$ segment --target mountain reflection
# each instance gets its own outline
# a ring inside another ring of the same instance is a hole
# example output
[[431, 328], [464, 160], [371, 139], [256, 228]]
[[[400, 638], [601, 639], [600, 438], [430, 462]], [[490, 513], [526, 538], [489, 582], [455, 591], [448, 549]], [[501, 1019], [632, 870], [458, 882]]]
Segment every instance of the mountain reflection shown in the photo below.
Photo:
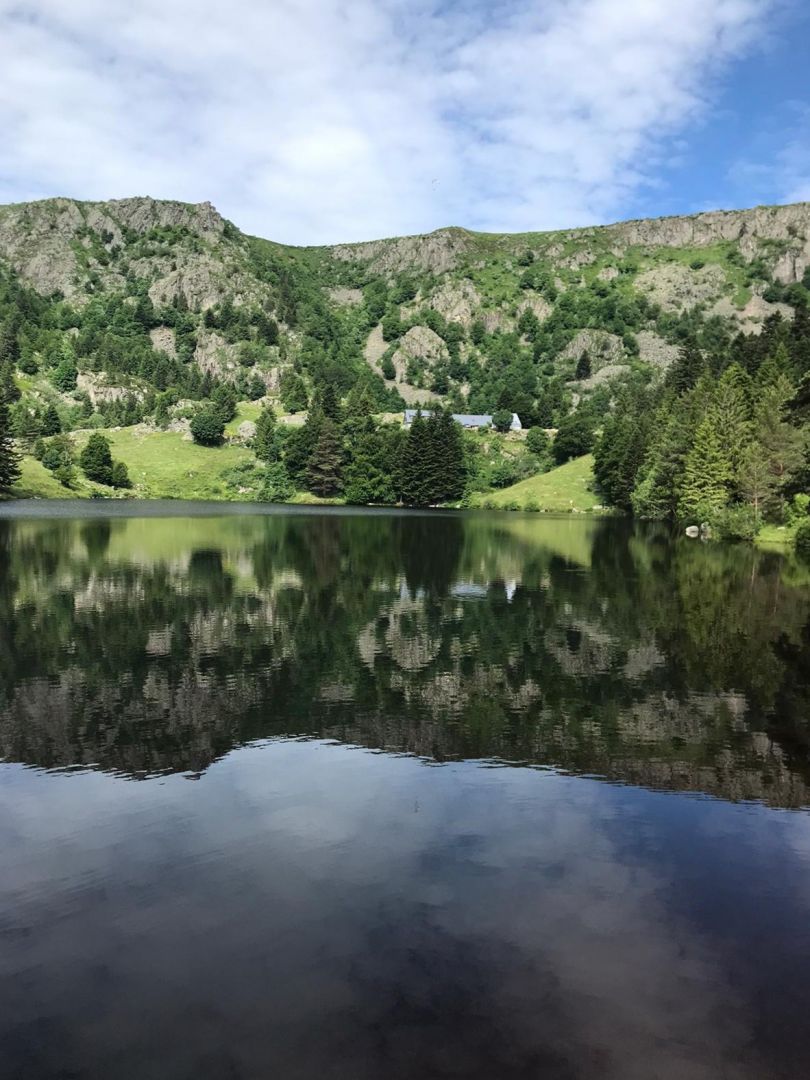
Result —
[[218, 517], [0, 520], [0, 757], [47, 768], [83, 765], [139, 777], [170, 771], [197, 773], [238, 744], [268, 736], [317, 736], [434, 759], [481, 758], [582, 772], [628, 783], [793, 806], [810, 804], [810, 584], [791, 563], [744, 547], [703, 545], [629, 523], [514, 515], [316, 513]]

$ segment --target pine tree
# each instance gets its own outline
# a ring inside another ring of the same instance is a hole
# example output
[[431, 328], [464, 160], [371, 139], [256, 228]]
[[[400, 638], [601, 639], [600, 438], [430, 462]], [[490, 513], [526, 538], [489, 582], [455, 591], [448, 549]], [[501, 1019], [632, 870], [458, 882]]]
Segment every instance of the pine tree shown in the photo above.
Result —
[[90, 435], [87, 443], [81, 453], [79, 461], [81, 467], [89, 479], [99, 483], [109, 485], [112, 481], [113, 465], [109, 440], [97, 431]]
[[276, 419], [272, 407], [268, 406], [262, 410], [257, 420], [254, 447], [255, 453], [258, 459], [268, 464], [279, 459], [279, 449], [276, 430]]
[[343, 450], [340, 432], [333, 420], [326, 418], [321, 423], [319, 434], [311, 453], [307, 467], [306, 474], [308, 488], [316, 494], [326, 497], [338, 494], [342, 485], [342, 472]]
[[400, 485], [402, 501], [409, 505], [428, 505], [431, 497], [428, 475], [428, 460], [431, 450], [431, 437], [427, 427], [428, 423], [419, 410], [411, 424], [401, 452], [400, 471]]
[[20, 400], [21, 392], [16, 382], [14, 374], [14, 367], [9, 361], [4, 364], [0, 365], [0, 400], [2, 400], [8, 405]]
[[61, 421], [58, 413], [54, 405], [50, 403], [45, 410], [42, 420], [42, 435], [47, 437], [61, 433], [62, 429]]
[[702, 353], [694, 342], [690, 342], [682, 347], [677, 358], [668, 371], [666, 382], [677, 394], [682, 394], [695, 387], [706, 367]]
[[722, 439], [713, 418], [708, 415], [699, 426], [692, 446], [686, 457], [678, 502], [678, 514], [683, 520], [694, 521], [712, 517], [727, 504], [732, 474], [731, 465]]
[[0, 400], [0, 490], [6, 490], [19, 479], [20, 475], [19, 459], [11, 435], [10, 429], [8, 407], [4, 400]]
[[465, 480], [464, 458], [461, 427], [447, 410], [438, 410], [427, 420], [427, 451], [425, 463], [425, 477], [427, 498], [430, 503], [450, 502], [461, 498], [464, 492]]

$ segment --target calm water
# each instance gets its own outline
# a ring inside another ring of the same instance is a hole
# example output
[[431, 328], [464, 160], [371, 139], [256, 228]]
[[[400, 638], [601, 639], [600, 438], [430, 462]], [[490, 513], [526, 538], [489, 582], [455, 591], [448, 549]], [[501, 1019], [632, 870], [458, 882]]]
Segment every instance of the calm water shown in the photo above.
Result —
[[0, 508], [0, 1076], [24, 1078], [260, 1078], [316, 1080], [579, 1078], [670, 1080], [801, 1078], [810, 1071], [810, 630], [810, 572], [777, 556], [694, 542], [623, 523], [521, 516], [297, 512], [256, 514], [254, 508], [53, 505]]

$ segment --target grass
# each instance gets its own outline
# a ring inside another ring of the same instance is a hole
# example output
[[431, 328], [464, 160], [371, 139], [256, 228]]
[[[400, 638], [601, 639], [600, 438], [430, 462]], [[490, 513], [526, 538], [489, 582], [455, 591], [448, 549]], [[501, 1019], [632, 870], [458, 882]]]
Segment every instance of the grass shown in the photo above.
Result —
[[485, 504], [500, 509], [537, 509], [547, 512], [590, 512], [601, 507], [600, 501], [593, 489], [593, 455], [587, 455], [568, 462], [546, 473], [534, 476], [508, 487], [479, 498], [478, 505]]
[[11, 489], [12, 498], [27, 498], [50, 499], [86, 497], [86, 490], [72, 490], [65, 487], [38, 461], [34, 458], [29, 456], [23, 456], [20, 461], [21, 469], [21, 478]]
[[[104, 434], [109, 438], [114, 459], [123, 461], [127, 466], [133, 486], [131, 494], [139, 497], [171, 499], [235, 499], [238, 495], [224, 475], [239, 465], [255, 464], [254, 454], [245, 447], [229, 444], [211, 448], [199, 446], [176, 432], [147, 432], [138, 427], [105, 430]], [[88, 433], [77, 433], [77, 456], [87, 439]]]
[[764, 550], [773, 550], [782, 551], [793, 546], [797, 526], [781, 526], [773, 524], [765, 524], [760, 529], [755, 539], [756, 546]]

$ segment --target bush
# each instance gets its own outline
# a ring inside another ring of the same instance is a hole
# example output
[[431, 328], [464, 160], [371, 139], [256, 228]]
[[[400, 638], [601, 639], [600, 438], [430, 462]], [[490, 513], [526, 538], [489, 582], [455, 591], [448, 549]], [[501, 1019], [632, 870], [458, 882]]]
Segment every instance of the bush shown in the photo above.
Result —
[[132, 485], [128, 473], [128, 469], [124, 462], [120, 461], [115, 461], [112, 466], [111, 473], [111, 483], [113, 487], [124, 489], [131, 488]]
[[524, 510], [528, 512], [540, 512], [540, 506], [539, 502], [536, 498], [530, 497], [524, 504]]
[[545, 456], [549, 448], [549, 439], [546, 433], [542, 428], [536, 427], [529, 428], [526, 438], [526, 446], [529, 451], [539, 457]]
[[797, 554], [804, 559], [810, 561], [810, 517], [802, 522], [798, 528], [795, 539], [795, 545]]
[[800, 493], [795, 495], [786, 508], [786, 524], [791, 525], [800, 524], [807, 518], [810, 513], [810, 495], [804, 493]]
[[199, 409], [191, 419], [190, 428], [194, 441], [201, 445], [208, 446], [215, 446], [220, 444], [224, 435], [225, 421], [219, 408], [213, 405], [207, 405]]
[[752, 541], [755, 537], [758, 531], [760, 523], [752, 506], [746, 504], [727, 507], [710, 521], [721, 539]]
[[282, 462], [277, 461], [270, 464], [265, 471], [263, 482], [257, 497], [259, 501], [264, 502], [277, 503], [289, 501], [295, 493], [295, 489]]
[[503, 409], [499, 409], [493, 414], [492, 421], [495, 430], [501, 433], [505, 433], [509, 431], [512, 423], [512, 414], [509, 410]]

